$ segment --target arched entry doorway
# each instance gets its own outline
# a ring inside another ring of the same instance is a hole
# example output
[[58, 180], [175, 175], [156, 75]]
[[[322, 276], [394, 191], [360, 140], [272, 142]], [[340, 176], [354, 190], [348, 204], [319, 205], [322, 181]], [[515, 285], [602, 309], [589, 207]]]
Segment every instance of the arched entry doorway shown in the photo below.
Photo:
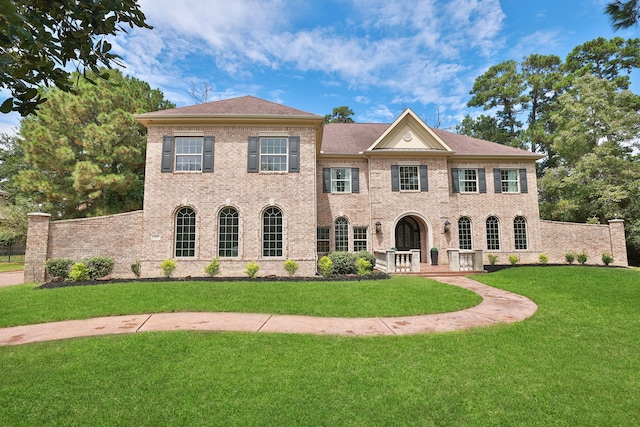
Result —
[[401, 219], [396, 225], [395, 236], [396, 248], [400, 251], [407, 251], [413, 249], [420, 249], [421, 245], [420, 232], [420, 228], [416, 220], [408, 216]]

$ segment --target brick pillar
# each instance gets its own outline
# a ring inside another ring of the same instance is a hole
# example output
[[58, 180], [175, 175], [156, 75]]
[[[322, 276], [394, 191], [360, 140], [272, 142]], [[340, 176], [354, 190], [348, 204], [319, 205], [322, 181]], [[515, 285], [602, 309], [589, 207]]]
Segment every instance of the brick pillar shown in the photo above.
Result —
[[609, 228], [611, 244], [611, 254], [614, 259], [612, 265], [623, 266], [628, 266], [628, 262], [624, 226], [624, 220], [620, 219], [609, 220]]
[[26, 243], [24, 279], [24, 283], [41, 283], [45, 281], [45, 263], [47, 258], [49, 238], [50, 214], [38, 212], [38, 213], [28, 213], [28, 229]]

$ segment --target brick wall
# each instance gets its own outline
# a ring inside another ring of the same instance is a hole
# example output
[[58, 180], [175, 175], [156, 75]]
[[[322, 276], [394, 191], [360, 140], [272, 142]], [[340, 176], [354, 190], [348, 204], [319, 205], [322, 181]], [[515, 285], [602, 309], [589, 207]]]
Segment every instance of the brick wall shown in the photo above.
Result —
[[628, 262], [625, 243], [624, 225], [622, 220], [611, 220], [609, 225], [593, 224], [584, 224], [560, 222], [541, 220], [541, 252], [548, 256], [550, 263], [566, 263], [565, 254], [571, 251], [578, 253], [585, 252], [588, 258], [587, 264], [603, 264], [601, 258], [603, 252], [609, 253], [615, 259], [611, 265], [628, 266]]

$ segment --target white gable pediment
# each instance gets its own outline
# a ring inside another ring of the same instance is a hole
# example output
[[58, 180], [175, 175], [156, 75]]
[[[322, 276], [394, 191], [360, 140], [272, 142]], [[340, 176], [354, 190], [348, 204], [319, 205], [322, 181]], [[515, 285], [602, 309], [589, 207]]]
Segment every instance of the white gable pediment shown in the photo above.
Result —
[[367, 151], [383, 150], [406, 151], [436, 151], [451, 152], [452, 150], [421, 120], [415, 114], [411, 109], [406, 109], [386, 131], [369, 147]]

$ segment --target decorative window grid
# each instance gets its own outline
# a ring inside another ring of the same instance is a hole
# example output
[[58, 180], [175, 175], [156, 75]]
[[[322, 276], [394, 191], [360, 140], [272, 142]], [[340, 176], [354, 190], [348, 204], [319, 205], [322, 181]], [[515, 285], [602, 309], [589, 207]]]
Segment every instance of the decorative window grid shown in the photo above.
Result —
[[354, 251], [356, 252], [364, 250], [365, 252], [368, 248], [367, 247], [368, 236], [367, 235], [367, 227], [353, 227], [353, 239]]
[[175, 242], [175, 257], [195, 257], [196, 226], [196, 215], [192, 208], [184, 207], [179, 210], [176, 215]]
[[486, 223], [486, 227], [487, 249], [490, 250], [500, 250], [499, 225], [497, 217], [491, 217], [487, 218]]
[[335, 226], [334, 232], [335, 240], [335, 251], [349, 251], [349, 244], [348, 221], [345, 217], [341, 217], [335, 220]]
[[237, 210], [231, 207], [226, 207], [220, 212], [219, 219], [219, 244], [218, 255], [221, 257], [238, 257], [239, 237], [239, 216]]
[[472, 248], [471, 220], [467, 217], [461, 217], [458, 221], [459, 246], [460, 249], [467, 250], [471, 250]]
[[279, 257], [283, 256], [283, 219], [281, 209], [274, 207], [266, 209], [263, 215], [263, 250], [262, 252], [264, 257]]

